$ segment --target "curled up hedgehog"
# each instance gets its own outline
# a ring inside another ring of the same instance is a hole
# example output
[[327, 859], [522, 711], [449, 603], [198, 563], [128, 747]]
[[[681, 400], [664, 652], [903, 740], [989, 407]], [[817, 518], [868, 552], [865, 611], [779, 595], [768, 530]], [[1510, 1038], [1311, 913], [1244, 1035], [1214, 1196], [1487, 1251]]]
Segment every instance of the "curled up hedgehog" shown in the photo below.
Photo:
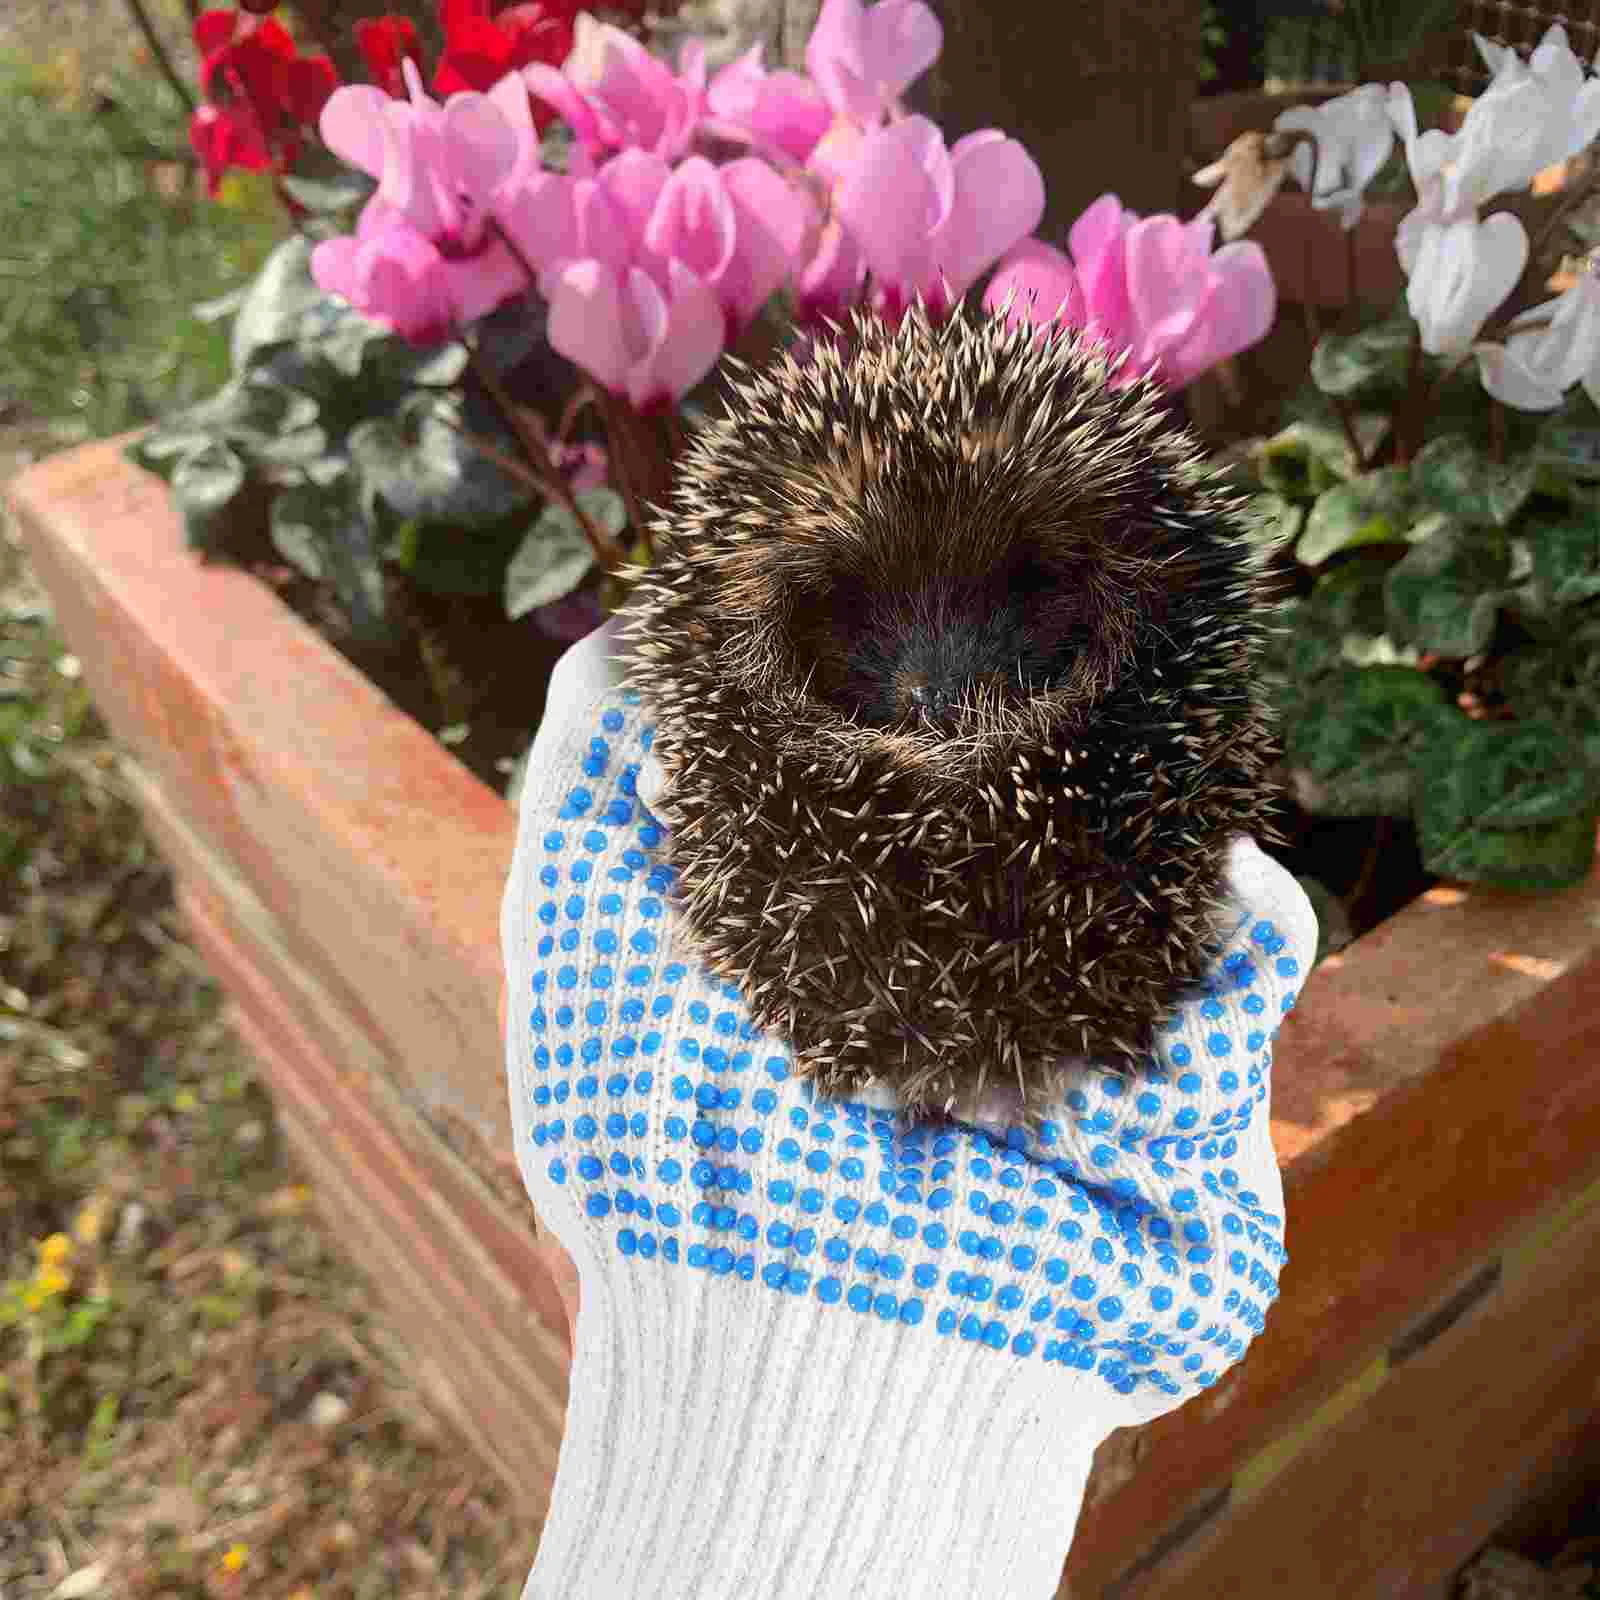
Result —
[[657, 535], [659, 561], [635, 590], [626, 627], [632, 680], [655, 715], [666, 852], [679, 909], [709, 970], [738, 985], [756, 1023], [788, 1041], [797, 1070], [835, 1098], [878, 1078], [913, 1112], [938, 1113], [1006, 1083], [1035, 1116], [1064, 1058], [1130, 1066], [1214, 951], [1229, 840], [1267, 831], [1268, 721], [1255, 663], [1270, 609], [1244, 506], [1216, 483], [1192, 437], [1167, 419], [1152, 381], [1112, 388], [1113, 366], [1070, 332], [957, 314], [936, 326], [914, 309], [896, 329], [859, 317], [847, 334], [736, 381], [724, 416], [702, 428], [685, 456]]

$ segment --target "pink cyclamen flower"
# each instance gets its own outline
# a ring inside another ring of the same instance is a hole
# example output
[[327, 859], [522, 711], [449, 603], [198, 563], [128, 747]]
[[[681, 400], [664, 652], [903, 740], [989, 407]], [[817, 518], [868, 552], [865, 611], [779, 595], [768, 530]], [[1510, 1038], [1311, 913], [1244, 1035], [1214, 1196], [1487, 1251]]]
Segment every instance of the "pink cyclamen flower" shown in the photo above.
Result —
[[816, 205], [809, 195], [757, 158], [743, 158], [719, 168], [701, 157], [691, 157], [676, 168], [658, 193], [641, 237], [645, 250], [661, 264], [673, 258], [691, 268], [716, 294], [727, 319], [730, 339], [746, 328], [802, 257], [818, 223]]
[[866, 272], [866, 261], [855, 237], [836, 220], [828, 220], [821, 228], [815, 249], [796, 281], [796, 321], [803, 327], [826, 319], [840, 323], [859, 299]]
[[1025, 320], [1041, 326], [1055, 320], [1082, 329], [1087, 321], [1084, 292], [1069, 256], [1035, 238], [1026, 239], [1012, 248], [1000, 263], [983, 298], [987, 310], [1006, 313], [1008, 324], [1015, 325]]
[[615, 268], [594, 257], [558, 265], [546, 278], [549, 307], [547, 331], [550, 344], [608, 390], [626, 397], [637, 412], [649, 412], [673, 405], [711, 370], [722, 351], [725, 318], [714, 294], [695, 273], [676, 260], [668, 262], [665, 285], [659, 285], [642, 267]]
[[688, 148], [706, 103], [705, 47], [699, 40], [687, 40], [680, 55], [680, 74], [675, 74], [634, 37], [611, 24], [598, 23], [586, 11], [575, 18], [575, 47], [561, 70], [536, 62], [523, 68], [520, 75], [532, 95], [549, 106], [568, 124], [580, 146], [591, 155], [635, 146], [671, 161]]
[[540, 288], [550, 304], [549, 343], [602, 385], [644, 410], [677, 400], [709, 372], [727, 340], [742, 331], [805, 255], [818, 223], [813, 199], [757, 158], [745, 158], [720, 167], [696, 156], [674, 167], [640, 148], [615, 154], [592, 178], [569, 179], [547, 197], [548, 231], [564, 240], [541, 271]]
[[926, 118], [913, 115], [869, 133], [834, 193], [835, 214], [854, 236], [874, 278], [876, 304], [892, 320], [918, 295], [936, 316], [952, 305], [994, 260], [1036, 227], [1044, 211], [1044, 187], [1039, 168], [1021, 145], [993, 129], [969, 134], [947, 150], [940, 130]]
[[985, 293], [985, 305], [995, 311], [1009, 306], [1008, 320], [1043, 324], [1055, 319], [1080, 330], [1112, 355], [1128, 352], [1112, 383], [1126, 387], [1148, 372], [1170, 390], [1181, 389], [1207, 368], [1259, 341], [1270, 328], [1276, 311], [1276, 289], [1260, 246], [1245, 240], [1212, 252], [1213, 226], [1209, 218], [1184, 223], [1169, 215], [1141, 219], [1123, 209], [1113, 196], [1105, 196], [1088, 208], [1071, 230], [1072, 258], [1038, 240], [1027, 240], [1004, 259]]
[[[470, 92], [453, 95], [442, 105], [425, 95], [415, 63], [407, 57], [402, 64], [411, 99], [399, 102], [372, 86], [352, 86], [334, 92], [319, 123], [323, 139], [336, 156], [379, 179], [377, 191], [364, 210], [358, 238], [363, 244], [401, 223], [430, 244], [441, 259], [456, 319], [469, 323], [530, 286], [526, 272], [493, 228], [495, 204], [506, 181], [518, 170], [525, 143], [513, 121], [490, 96]], [[358, 310], [398, 325], [416, 320], [388, 304], [369, 306], [355, 299]]]
[[941, 25], [932, 10], [920, 0], [881, 0], [869, 8], [859, 0], [825, 0], [806, 48], [806, 66], [820, 93], [835, 115], [869, 128], [878, 126], [895, 100], [937, 59], [943, 42]]
[[342, 297], [365, 315], [416, 345], [436, 344], [453, 337], [461, 313], [449, 265], [433, 243], [395, 213], [374, 203], [364, 210], [356, 236], [322, 241], [311, 254], [311, 272], [322, 292]]
[[712, 77], [706, 95], [706, 110], [715, 123], [748, 136], [756, 145], [774, 149], [796, 161], [805, 162], [833, 120], [833, 113], [809, 78], [788, 70], [767, 71], [762, 65], [763, 45], [759, 42]]

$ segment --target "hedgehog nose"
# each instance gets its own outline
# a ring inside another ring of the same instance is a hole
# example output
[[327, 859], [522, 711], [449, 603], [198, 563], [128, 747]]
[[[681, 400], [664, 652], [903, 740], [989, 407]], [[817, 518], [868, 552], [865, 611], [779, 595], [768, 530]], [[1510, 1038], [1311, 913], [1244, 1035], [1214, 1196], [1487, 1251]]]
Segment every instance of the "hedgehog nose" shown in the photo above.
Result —
[[925, 677], [908, 675], [904, 691], [909, 709], [922, 712], [929, 716], [940, 717], [950, 708], [956, 697], [951, 685], [931, 681]]

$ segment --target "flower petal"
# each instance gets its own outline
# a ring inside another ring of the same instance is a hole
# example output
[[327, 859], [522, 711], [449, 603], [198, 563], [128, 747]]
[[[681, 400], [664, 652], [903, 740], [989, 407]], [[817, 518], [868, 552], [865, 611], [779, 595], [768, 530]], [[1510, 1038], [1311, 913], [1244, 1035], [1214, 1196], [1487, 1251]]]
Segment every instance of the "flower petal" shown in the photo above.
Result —
[[1515, 352], [1500, 344], [1479, 342], [1471, 347], [1484, 389], [1495, 399], [1517, 410], [1538, 412], [1554, 410], [1563, 405], [1564, 395], [1561, 389], [1550, 386], [1529, 370]]
[[720, 170], [721, 183], [732, 204], [737, 218], [736, 252], [718, 292], [737, 325], [749, 322], [789, 276], [796, 264], [807, 260], [821, 220], [815, 203], [805, 190], [787, 181], [765, 161], [749, 158], [731, 162]]
[[946, 156], [943, 163], [930, 163], [927, 119], [908, 118], [872, 132], [863, 143], [857, 159], [838, 186], [834, 196], [835, 213], [857, 238], [871, 273], [884, 284], [899, 286], [919, 284], [928, 278], [930, 236], [949, 210], [943, 198], [954, 190]]
[[712, 369], [723, 349], [725, 319], [715, 294], [697, 275], [675, 259], [668, 264], [669, 286], [665, 297], [647, 275], [636, 268], [629, 276], [629, 297], [650, 341], [649, 354], [629, 374], [627, 386], [628, 397], [636, 410], [646, 411], [677, 402]]
[[737, 219], [733, 204], [723, 187], [717, 169], [704, 157], [692, 156], [670, 172], [650, 212], [642, 236], [645, 249], [658, 256], [680, 260], [706, 282], [715, 284], [733, 261], [737, 240]]
[[1240, 241], [1222, 246], [1210, 259], [1206, 274], [1208, 289], [1203, 310], [1189, 339], [1164, 359], [1161, 376], [1171, 389], [1181, 389], [1207, 369], [1262, 340], [1271, 329], [1277, 310], [1276, 287], [1264, 252], [1255, 241]]
[[624, 392], [634, 356], [625, 339], [621, 284], [617, 273], [596, 259], [570, 261], [553, 272], [547, 281], [548, 314], [546, 335], [551, 346], [604, 388], [617, 393]]
[[1044, 330], [1053, 321], [1078, 328], [1085, 320], [1085, 298], [1070, 259], [1062, 252], [1034, 237], [1014, 245], [1001, 260], [984, 295], [984, 307], [994, 314], [1004, 312], [1010, 327], [1026, 321]]
[[352, 85], [336, 89], [323, 108], [318, 125], [322, 140], [339, 160], [379, 179], [384, 169], [385, 139], [384, 127], [391, 99], [384, 91], [369, 85]]
[[[950, 153], [955, 195], [948, 216], [932, 242], [933, 268], [942, 275], [950, 300], [958, 300], [985, 269], [1020, 239], [1032, 233], [1043, 216], [1045, 197], [1043, 178], [1036, 163], [1020, 143], [994, 130], [985, 130], [960, 139]], [[925, 284], [925, 293], [935, 285]]]

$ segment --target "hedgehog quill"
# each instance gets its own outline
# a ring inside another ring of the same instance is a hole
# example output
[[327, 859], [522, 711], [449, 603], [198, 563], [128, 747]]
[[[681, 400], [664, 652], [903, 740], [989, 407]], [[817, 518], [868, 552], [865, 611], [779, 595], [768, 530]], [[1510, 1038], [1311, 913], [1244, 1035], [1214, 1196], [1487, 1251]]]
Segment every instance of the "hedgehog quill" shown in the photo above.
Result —
[[654, 713], [673, 892], [708, 968], [739, 987], [755, 1022], [788, 1040], [797, 1070], [835, 1098], [878, 1078], [914, 1113], [935, 1112], [1007, 1084], [1035, 1116], [1067, 1058], [1130, 1066], [1214, 952], [1227, 844], [1235, 834], [1269, 832], [1268, 719], [1256, 667], [1271, 605], [1243, 503], [1220, 487], [1192, 436], [1166, 419], [1155, 384], [1113, 385], [1114, 365], [1070, 331], [959, 313], [936, 325], [916, 308], [894, 330], [874, 318], [756, 373], [739, 369], [725, 415], [703, 427], [687, 451], [656, 533], [659, 557], [629, 601], [630, 676]]

